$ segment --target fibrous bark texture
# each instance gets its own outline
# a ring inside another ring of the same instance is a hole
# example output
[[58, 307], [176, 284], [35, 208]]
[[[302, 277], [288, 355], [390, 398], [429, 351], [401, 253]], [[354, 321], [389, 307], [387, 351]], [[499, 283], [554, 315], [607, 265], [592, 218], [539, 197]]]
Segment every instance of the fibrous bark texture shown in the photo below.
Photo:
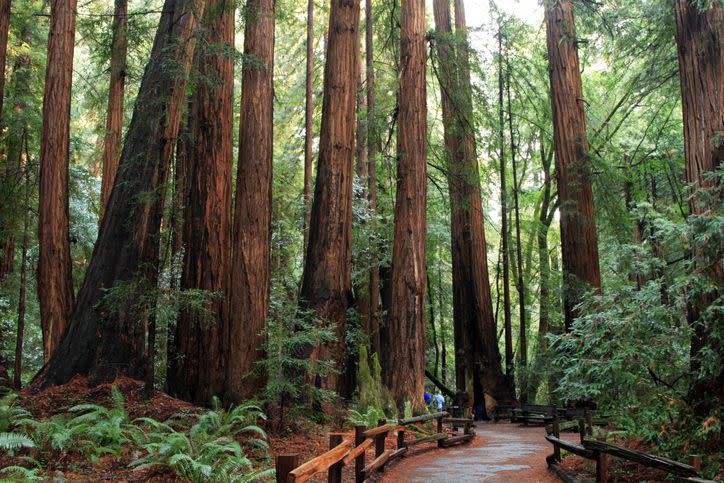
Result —
[[111, 66], [106, 125], [106, 131], [104, 140], [103, 169], [101, 191], [101, 208], [103, 209], [107, 203], [116, 175], [120, 153], [123, 122], [124, 92], [126, 72], [127, 48], [128, 41], [127, 36], [127, 0], [116, 0], [114, 9], [113, 30], [113, 36], [111, 48]]
[[397, 184], [391, 284], [391, 304], [388, 323], [388, 337], [390, 342], [389, 367], [395, 369], [386, 372], [386, 380], [396, 404], [402, 409], [407, 400], [417, 409], [424, 407], [423, 401], [425, 360], [424, 356], [426, 275], [426, 205], [427, 183], [426, 174], [427, 140], [426, 71], [425, 0], [404, 0], [401, 9], [400, 64], [398, 101], [399, 107], [397, 145]]
[[[376, 227], [377, 199], [377, 158], [380, 148], [379, 135], [375, 126], [375, 108], [376, 104], [374, 66], [373, 28], [374, 18], [373, 13], [372, 0], [366, 0], [365, 9], [366, 95], [366, 102], [368, 179], [367, 192], [373, 233]], [[370, 265], [368, 292], [368, 298], [370, 318], [370, 339], [371, 351], [380, 355], [381, 350], [380, 317], [380, 280], [378, 247], [372, 250]]]
[[[68, 328], [57, 349], [36, 378], [36, 385], [43, 386], [65, 383], [77, 374], [89, 375], [94, 382], [113, 380], [119, 373], [142, 379], [145, 375], [145, 314], [154, 308], [158, 265], [159, 231], [166, 190], [162, 188], [166, 182], [185, 98], [186, 82], [195, 46], [194, 36], [197, 20], [202, 15], [205, 4], [202, 0], [166, 0], [148, 63], [143, 76], [130, 126], [122, 152], [117, 179], [112, 190], [91, 260]], [[178, 67], [169, 70], [169, 64]]]
[[306, 40], [306, 62], [305, 85], [305, 137], [303, 194], [304, 202], [304, 223], [303, 227], [304, 235], [304, 248], [306, 251], [309, 233], [309, 226], [311, 213], [313, 156], [313, 116], [314, 106], [313, 102], [314, 62], [314, 0], [308, 0]]
[[43, 109], [43, 123], [40, 152], [40, 170], [38, 236], [39, 240], [38, 287], [44, 354], [46, 362], [58, 345], [68, 323], [74, 300], [69, 231], [69, 208], [68, 189], [71, 91], [76, 13], [76, 0], [52, 0]]
[[601, 285], [593, 195], [592, 191], [588, 141], [575, 29], [572, 0], [545, 0], [545, 9], [551, 97], [554, 132], [554, 144], [560, 206], [560, 221], [564, 282], [564, 301], [565, 323], [567, 331], [577, 314], [574, 308], [585, 291], [592, 289], [600, 290]]
[[[687, 181], [696, 189], [713, 188], [715, 181], [704, 176], [719, 169], [724, 161], [724, 6], [719, 2], [713, 2], [703, 11], [694, 2], [689, 0], [676, 0], [676, 36], [677, 40], [684, 127], [684, 144]], [[691, 371], [695, 379], [690, 389], [689, 398], [700, 415], [705, 416], [724, 401], [724, 372], [720, 370], [705, 377], [698, 377], [707, 352], [720, 353], [721, 347], [715, 321], [702, 320], [701, 315], [708, 306], [718, 299], [719, 293], [715, 290], [700, 295], [690, 302], [688, 319], [692, 325], [691, 356]], [[696, 266], [720, 286], [724, 278], [724, 271], [721, 260], [712, 260], [702, 247], [696, 247], [694, 253]], [[700, 196], [695, 193], [690, 199], [689, 205], [692, 215], [699, 215], [709, 210], [715, 212], [720, 209], [721, 198]]]
[[254, 396], [265, 380], [254, 373], [255, 363], [263, 357], [262, 344], [269, 302], [273, 139], [273, 84], [275, 0], [249, 0], [245, 7], [246, 22], [244, 48], [245, 58], [249, 60], [243, 65], [241, 112], [233, 249], [229, 286], [228, 327], [224, 342], [227, 354], [225, 399], [234, 402]]
[[497, 343], [489, 280], [477, 157], [472, 120], [471, 101], [469, 75], [464, 72], [468, 64], [464, 14], [458, 10], [457, 43], [452, 35], [449, 0], [436, 0], [433, 5], [436, 25], [436, 50], [439, 61], [437, 72], [441, 88], [445, 142], [448, 160], [448, 181], [451, 204], [451, 229], [453, 276], [453, 313], [459, 363], [456, 363], [456, 382], [458, 389], [468, 391], [472, 405], [485, 404], [485, 393], [492, 399], [491, 403], [508, 401], [510, 396], [502, 371]]
[[345, 387], [344, 379], [337, 376], [345, 373], [345, 360], [346, 314], [351, 294], [351, 233], [352, 211], [352, 180], [355, 145], [355, 106], [357, 78], [360, 4], [358, 0], [332, 0], [331, 4], [323, 95], [323, 103], [317, 173], [300, 301], [303, 308], [312, 309], [323, 321], [333, 324], [336, 341], [314, 348], [311, 354], [311, 360], [331, 360], [337, 363], [337, 374], [332, 374], [316, 382], [320, 387], [337, 391], [344, 396], [351, 395], [352, 388]]
[[233, 158], [234, 4], [226, 0], [209, 0], [207, 4], [204, 18], [199, 29], [195, 54], [200, 82], [194, 92], [188, 117], [190, 135], [187, 148], [189, 155], [184, 157], [184, 211], [183, 244], [185, 248], [181, 278], [181, 289], [198, 289], [207, 291], [208, 299], [203, 312], [193, 308], [182, 310], [177, 321], [175, 337], [175, 357], [171, 360], [168, 381], [170, 393], [198, 404], [210, 404], [212, 396], [221, 394], [224, 380], [222, 345], [224, 291], [231, 244], [231, 189]]

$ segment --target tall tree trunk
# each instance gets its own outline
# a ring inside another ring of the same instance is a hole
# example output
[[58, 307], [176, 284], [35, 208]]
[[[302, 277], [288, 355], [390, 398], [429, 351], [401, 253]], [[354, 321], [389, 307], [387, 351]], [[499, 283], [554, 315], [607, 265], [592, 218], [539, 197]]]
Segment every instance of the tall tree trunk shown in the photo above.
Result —
[[399, 107], [397, 145], [397, 182], [391, 286], [391, 305], [388, 324], [389, 341], [393, 341], [388, 366], [396, 369], [386, 373], [388, 386], [399, 409], [408, 400], [417, 411], [423, 408], [425, 356], [425, 313], [426, 271], [425, 266], [427, 181], [426, 177], [427, 139], [425, 8], [425, 0], [404, 0], [401, 9], [400, 64], [398, 101]]
[[71, 91], [76, 13], [76, 0], [52, 0], [43, 109], [43, 123], [40, 152], [39, 223], [38, 231], [39, 243], [38, 287], [44, 354], [46, 362], [58, 345], [67, 325], [74, 302], [69, 230], [69, 206], [68, 189]]
[[501, 247], [503, 282], [503, 297], [505, 350], [506, 376], [510, 385], [514, 388], [514, 371], [511, 314], [509, 274], [508, 221], [507, 198], [506, 167], [505, 159], [504, 110], [504, 84], [502, 39], [503, 35], [500, 24], [498, 30], [498, 58], [499, 122], [499, 161], [501, 218]]
[[[133, 116], [123, 148], [116, 182], [112, 190], [91, 260], [68, 328], [57, 349], [36, 378], [36, 385], [43, 386], [65, 383], [77, 374], [89, 375], [94, 382], [111, 380], [119, 373], [143, 379], [146, 365], [144, 360], [146, 331], [144, 314], [155, 297], [147, 295], [156, 291], [160, 223], [163, 209], [166, 182], [185, 98], [186, 79], [189, 72], [195, 44], [194, 36], [197, 20], [203, 13], [205, 2], [201, 0], [166, 0], [150, 56], [140, 87]], [[170, 62], [179, 68], [168, 69]]]
[[[427, 304], [429, 307], [430, 321], [430, 325], [432, 337], [432, 343], [435, 356], [434, 371], [433, 373], [436, 378], [439, 377], [439, 372], [440, 352], [438, 340], [435, 317], [434, 300], [434, 296], [431, 285], [429, 271], [426, 275], [427, 293]], [[442, 326], [442, 320], [440, 324]]]
[[539, 274], [539, 321], [536, 354], [533, 369], [527, 385], [529, 398], [534, 399], [545, 370], [543, 366], [548, 351], [548, 347], [546, 335], [550, 332], [550, 309], [551, 305], [550, 294], [550, 277], [551, 269], [549, 261], [549, 251], [547, 237], [557, 207], [552, 203], [552, 182], [550, 168], [552, 160], [552, 150], [547, 153], [541, 135], [540, 148], [541, 163], [544, 177], [543, 182], [543, 196], [538, 217], [538, 224], [536, 232]]
[[25, 154], [23, 166], [25, 182], [24, 191], [24, 216], [20, 271], [20, 286], [18, 296], [17, 327], [14, 368], [14, 385], [17, 390], [21, 389], [22, 383], [21, 379], [22, 375], [22, 363], [25, 323], [26, 307], [26, 297], [28, 258], [27, 256], [29, 241], [30, 207], [29, 203], [31, 183], [30, 182], [30, 160], [28, 153], [27, 129], [24, 133]]
[[465, 97], [458, 111], [463, 113], [462, 123], [465, 135], [464, 141], [466, 165], [463, 172], [471, 178], [467, 185], [473, 185], [473, 194], [470, 198], [471, 216], [470, 228], [473, 248], [471, 262], [476, 271], [476, 281], [475, 296], [480, 297], [476, 303], [483, 308], [477, 324], [471, 324], [473, 347], [480, 347], [476, 352], [476, 375], [482, 378], [480, 383], [475, 383], [476, 394], [482, 394], [482, 390], [493, 398], [492, 404], [496, 402], [510, 403], [515, 397], [512, 381], [507, 381], [503, 374], [496, 333], [496, 322], [493, 316], [487, 259], [483, 213], [482, 208], [474, 126], [472, 88], [470, 74], [469, 45], [463, 0], [455, 0], [455, 25], [458, 42], [462, 49], [457, 56], [460, 67], [460, 75], [461, 91]]
[[358, 0], [332, 0], [331, 5], [324, 82], [323, 105], [316, 184], [311, 216], [309, 237], [300, 297], [301, 307], [314, 310], [320, 318], [334, 325], [336, 341], [314, 348], [311, 355], [312, 360], [330, 360], [336, 362], [338, 374], [332, 374], [318, 381], [320, 387], [337, 391], [343, 396], [350, 396], [353, 388], [344, 387], [344, 379], [337, 376], [345, 373], [345, 360], [346, 315], [351, 293], [352, 166], [354, 161], [355, 99], [357, 78], [360, 4]]
[[313, 149], [313, 116], [314, 106], [313, 102], [314, 64], [314, 0], [308, 0], [307, 11], [306, 44], [305, 111], [305, 147], [304, 170], [304, 188], [303, 192], [304, 204], [304, 223], [303, 227], [304, 245], [305, 252], [308, 244], [311, 211], [312, 193]]
[[[373, 25], [374, 20], [372, 0], [366, 0], [365, 9], [366, 93], [367, 97], [366, 102], [367, 137], [368, 183], [367, 190], [372, 232], [376, 233], [377, 225], [376, 221], [377, 211], [377, 158], [381, 147], [379, 134], [375, 122], [375, 108], [376, 104], [374, 68]], [[380, 322], [380, 286], [379, 255], [378, 251], [380, 247], [376, 245], [372, 251], [372, 256], [370, 262], [369, 285], [368, 287], [371, 337], [371, 350], [380, 356], [381, 349]]]
[[[366, 63], [361, 60], [364, 50], [360, 49], [358, 57], [357, 90], [357, 96], [356, 100], [357, 108], [355, 161], [355, 174], [362, 187], [361, 191], [356, 195], [358, 200], [365, 204], [368, 199], [367, 189], [368, 183], [368, 135], [366, 114], [367, 102], [365, 93]], [[365, 274], [355, 288], [355, 301], [360, 319], [362, 329], [372, 344], [373, 332], [369, 292], [369, 274]], [[369, 260], [365, 259], [361, 261], [366, 264]], [[373, 348], [369, 353], [375, 352]]]
[[236, 403], [253, 396], [263, 386], [264, 378], [257, 375], [255, 364], [265, 356], [262, 347], [269, 303], [273, 137], [273, 76], [275, 29], [275, 0], [250, 0], [245, 7], [246, 18], [244, 48], [245, 58], [250, 59], [243, 65], [240, 135], [234, 227], [233, 254], [229, 279], [228, 329], [225, 341], [227, 354], [225, 400]]
[[[705, 175], [719, 169], [724, 161], [724, 63], [724, 6], [719, 2], [713, 2], [702, 10], [697, 6], [699, 2], [687, 0], [676, 0], [676, 29], [684, 126], [684, 141], [687, 181], [697, 189], [713, 188], [716, 181], [705, 179]], [[724, 402], [724, 373], [720, 368], [718, 373], [699, 376], [707, 353], [721, 354], [720, 342], [717, 338], [715, 316], [708, 321], [700, 315], [719, 297], [718, 290], [699, 295], [690, 302], [689, 320], [693, 327], [691, 345], [691, 372], [694, 379], [689, 392], [689, 398], [694, 403], [697, 413], [704, 416]], [[701, 246], [694, 249], [695, 264], [720, 287], [724, 278], [724, 271], [721, 260], [712, 260]], [[721, 200], [715, 197], [711, 199], [694, 195], [690, 198], [689, 207], [692, 215], [699, 215], [710, 210], [714, 212], [721, 207]]]
[[124, 91], [126, 72], [127, 50], [127, 0], [115, 0], [113, 27], [113, 35], [111, 49], [110, 81], [103, 155], [103, 170], [101, 190], [101, 210], [105, 208], [114, 182], [119, 162], [123, 124]]
[[568, 331], [577, 314], [575, 308], [584, 293], [590, 289], [600, 290], [601, 285], [593, 195], [591, 181], [589, 152], [580, 70], [577, 49], [572, 0], [545, 0], [545, 10], [550, 82], [556, 168], [558, 179], [558, 194], [560, 201], [560, 223], [564, 281], [563, 283], [565, 326]]
[[5, 79], [6, 57], [10, 22], [11, 0], [0, 0], [0, 81], [0, 125], [1, 125], [3, 106]]
[[223, 314], [224, 297], [218, 293], [224, 291], [231, 243], [231, 188], [233, 157], [233, 98], [234, 70], [232, 54], [234, 46], [234, 5], [226, 0], [208, 0], [205, 15], [197, 35], [200, 39], [195, 54], [200, 83], [195, 89], [188, 118], [191, 135], [184, 169], [185, 193], [183, 237], [184, 252], [181, 285], [181, 289], [198, 289], [208, 291], [208, 300], [205, 304], [206, 315], [197, 308], [188, 308], [181, 311], [176, 325], [175, 342], [176, 357], [171, 362], [168, 383], [170, 393], [198, 404], [209, 404], [213, 396], [223, 392], [224, 370], [222, 356], [222, 334], [225, 322]]
[[[15, 61], [11, 87], [14, 99], [12, 114], [7, 127], [4, 172], [0, 178], [3, 200], [5, 209], [0, 213], [0, 283], [6, 274], [13, 271], [14, 267], [16, 224], [19, 217], [18, 190], [22, 181], [23, 168], [21, 160], [23, 153], [23, 144], [27, 130], [26, 114], [27, 102], [30, 90], [30, 78], [29, 71], [32, 67], [30, 56], [26, 53], [19, 56]], [[0, 354], [0, 385], [7, 376], [7, 362]], [[25, 27], [21, 30], [20, 38], [29, 45], [33, 42], [30, 28]], [[3, 334], [0, 334], [0, 343], [4, 340]], [[10, 384], [9, 378], [5, 383]]]
[[492, 398], [492, 403], [509, 400], [510, 393], [504, 381], [496, 339], [489, 280], [478, 167], [472, 113], [466, 104], [472, 103], [471, 88], [469, 82], [467, 42], [463, 12], [456, 10], [456, 28], [459, 39], [457, 53], [453, 43], [449, 0], [435, 0], [434, 7], [437, 36], [437, 51], [440, 62], [438, 74], [441, 88], [443, 115], [448, 162], [448, 181], [451, 204], [451, 225], [453, 280], [453, 309], [456, 346], [456, 382], [458, 389], [467, 391], [474, 406], [485, 405], [485, 393]]
[[441, 353], [441, 379], [444, 386], [447, 380], [447, 347], [442, 315], [443, 309], [443, 302], [442, 279], [440, 270], [438, 270], [438, 305], [441, 321], [440, 325]]
[[519, 188], [517, 170], [516, 153], [517, 147], [514, 136], [512, 108], [510, 86], [510, 66], [506, 55], [506, 85], [509, 131], [513, 177], [514, 212], [515, 220], [516, 244], [517, 274], [517, 284], [519, 300], [519, 321], [520, 325], [519, 348], [520, 366], [519, 370], [520, 378], [520, 398], [521, 404], [527, 403], [527, 328], [525, 304], [525, 296], [523, 270], [522, 243], [520, 225], [519, 192]]

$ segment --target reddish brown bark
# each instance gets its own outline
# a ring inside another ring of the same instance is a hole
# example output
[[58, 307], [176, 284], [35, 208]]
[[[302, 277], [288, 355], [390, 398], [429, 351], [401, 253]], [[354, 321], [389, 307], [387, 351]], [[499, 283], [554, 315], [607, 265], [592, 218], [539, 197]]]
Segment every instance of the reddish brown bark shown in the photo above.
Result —
[[[705, 179], [705, 175], [719, 169], [724, 161], [724, 54], [724, 6], [719, 2], [713, 2], [704, 10], [700, 10], [691, 0], [676, 0], [676, 30], [682, 99], [685, 155], [687, 181], [697, 189], [713, 188], [715, 181]], [[710, 322], [700, 317], [704, 310], [717, 299], [720, 294], [716, 290], [698, 296], [696, 300], [690, 301], [689, 320], [693, 329], [691, 344], [691, 369], [694, 379], [688, 396], [700, 415], [705, 416], [724, 401], [724, 371], [699, 378], [706, 352], [720, 353], [721, 347], [716, 334], [715, 319]], [[724, 271], [721, 260], [712, 260], [701, 246], [694, 249], [695, 265], [720, 286], [724, 280]], [[721, 199], [702, 197], [695, 195], [689, 201], [690, 212], [695, 215], [720, 209]]]
[[225, 345], [227, 354], [225, 398], [233, 403], [253, 396], [264, 383], [264, 378], [255, 374], [256, 364], [264, 355], [262, 347], [269, 300], [273, 137], [273, 79], [275, 20], [275, 0], [249, 0], [246, 5], [246, 19], [244, 48], [245, 58], [251, 59], [243, 66], [240, 134], [234, 229], [233, 255], [229, 280], [229, 317]]
[[0, 121], [2, 116], [3, 108], [6, 60], [8, 38], [10, 22], [11, 0], [0, 0], [0, 75]]
[[448, 181], [451, 205], [451, 229], [453, 276], [453, 319], [456, 337], [456, 384], [459, 390], [466, 390], [473, 405], [485, 404], [485, 393], [489, 396], [492, 404], [510, 401], [510, 392], [505, 383], [497, 343], [489, 280], [479, 175], [471, 112], [465, 103], [471, 103], [469, 77], [463, 71], [468, 63], [464, 16], [458, 11], [458, 45], [453, 43], [451, 24], [450, 5], [448, 0], [437, 0], [433, 3], [436, 28], [436, 50], [439, 61], [437, 73], [441, 88], [444, 134], [448, 160]]
[[101, 209], [105, 208], [114, 182], [119, 160], [123, 122], [124, 89], [126, 73], [127, 41], [127, 0], [115, 0], [113, 27], [113, 35], [111, 48], [110, 83], [109, 89], [105, 137], [104, 142], [102, 183], [101, 188]]
[[222, 358], [223, 306], [225, 283], [231, 243], [231, 188], [233, 157], [233, 98], [234, 70], [232, 53], [234, 44], [234, 5], [226, 0], [208, 0], [206, 12], [197, 35], [199, 39], [195, 54], [200, 82], [194, 92], [188, 119], [190, 134], [188, 149], [189, 155], [184, 157], [184, 214], [183, 237], [184, 255], [181, 282], [181, 289], [200, 289], [208, 292], [208, 300], [205, 306], [206, 314], [192, 308], [181, 311], [176, 326], [175, 339], [175, 358], [171, 360], [168, 381], [170, 393], [198, 404], [209, 404], [213, 396], [223, 392], [224, 371]]
[[401, 13], [398, 134], [397, 139], [397, 184], [391, 284], [391, 304], [388, 323], [388, 335], [390, 342], [389, 367], [395, 369], [386, 372], [387, 384], [398, 407], [402, 409], [407, 400], [418, 410], [423, 407], [425, 356], [424, 336], [425, 330], [426, 262], [425, 258], [426, 240], [426, 207], [427, 183], [426, 174], [427, 140], [426, 71], [425, 0], [407, 0], [402, 3]]
[[43, 124], [40, 151], [39, 222], [38, 232], [39, 242], [38, 287], [44, 354], [46, 362], [58, 345], [67, 325], [74, 302], [68, 216], [69, 204], [68, 191], [70, 117], [76, 0], [52, 0], [51, 5], [51, 14], [43, 108]]
[[[377, 198], [377, 177], [376, 163], [380, 147], [379, 136], [374, 125], [376, 100], [375, 91], [373, 33], [373, 24], [374, 20], [372, 4], [372, 0], [366, 0], [365, 7], [365, 34], [366, 76], [366, 101], [368, 178], [367, 192], [373, 232], [376, 228]], [[370, 262], [369, 282], [368, 287], [369, 300], [371, 353], [377, 353], [380, 357], [381, 347], [380, 322], [380, 280], [378, 247], [374, 248]]]
[[545, 0], [545, 9], [551, 98], [554, 132], [554, 144], [560, 206], [560, 225], [564, 280], [563, 284], [565, 323], [567, 331], [577, 315], [575, 308], [583, 293], [592, 288], [600, 291], [601, 284], [593, 196], [591, 181], [588, 138], [586, 132], [586, 123], [572, 2], [571, 0]]
[[302, 308], [312, 309], [322, 319], [334, 325], [336, 341], [314, 348], [311, 354], [311, 360], [331, 360], [336, 362], [338, 374], [331, 374], [316, 382], [320, 387], [337, 391], [343, 396], [351, 395], [352, 388], [345, 387], [344, 380], [337, 375], [345, 373], [345, 361], [346, 313], [351, 296], [351, 233], [352, 211], [352, 181], [355, 144], [355, 107], [360, 6], [358, 0], [332, 0], [331, 4], [324, 81], [323, 102], [316, 184], [309, 229], [309, 237], [300, 297]]
[[307, 23], [306, 53], [305, 102], [305, 147], [304, 170], [304, 188], [303, 192], [304, 204], [304, 224], [303, 226], [304, 246], [305, 251], [308, 243], [311, 209], [313, 157], [313, 113], [314, 107], [313, 103], [314, 61], [314, 0], [308, 0]]
[[23, 167], [25, 183], [24, 190], [24, 212], [23, 233], [21, 249], [20, 276], [20, 286], [18, 296], [17, 327], [14, 368], [14, 385], [17, 390], [21, 389], [22, 383], [21, 379], [22, 375], [22, 363], [25, 323], [26, 307], [26, 299], [28, 260], [27, 254], [29, 242], [30, 208], [29, 202], [31, 185], [30, 184], [30, 172], [27, 137], [27, 130], [24, 134], [25, 154], [23, 161]]
[[[186, 83], [195, 44], [194, 37], [197, 16], [202, 16], [205, 3], [201, 0], [166, 0], [149, 61], [145, 69], [133, 115], [123, 148], [116, 182], [112, 190], [91, 260], [68, 328], [57, 349], [36, 378], [36, 385], [43, 386], [65, 383], [77, 374], [89, 375], [94, 382], [113, 380], [118, 373], [142, 379], [145, 375], [145, 315], [155, 302], [159, 245], [159, 231], [166, 189], [160, 189], [166, 182], [185, 98]], [[168, 69], [170, 62], [179, 68]]]

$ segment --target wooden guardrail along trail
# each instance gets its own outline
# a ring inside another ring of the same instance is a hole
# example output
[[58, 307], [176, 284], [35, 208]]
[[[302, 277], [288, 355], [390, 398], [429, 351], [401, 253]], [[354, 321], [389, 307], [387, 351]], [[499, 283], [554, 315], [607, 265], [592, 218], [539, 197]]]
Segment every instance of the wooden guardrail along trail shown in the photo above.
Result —
[[578, 420], [581, 443], [578, 444], [560, 439], [560, 426], [557, 416], [553, 419], [552, 430], [553, 434], [546, 435], [546, 440], [553, 445], [554, 453], [546, 458], [548, 465], [563, 481], [577, 481], [555, 463], [561, 460], [560, 449], [587, 459], [596, 461], [596, 483], [607, 483], [609, 479], [608, 470], [609, 456], [625, 459], [647, 467], [661, 470], [669, 474], [679, 477], [679, 481], [683, 481], [703, 483], [715, 483], [698, 477], [701, 466], [701, 457], [697, 455], [690, 455], [689, 464], [685, 464], [671, 459], [623, 447], [603, 441], [590, 438], [592, 434], [593, 420], [587, 412], [588, 417]]
[[[354, 463], [355, 482], [361, 483], [370, 477], [374, 472], [383, 470], [386, 465], [397, 458], [405, 455], [410, 447], [426, 443], [437, 442], [439, 447], [445, 447], [472, 440], [474, 436], [473, 420], [462, 418], [448, 418], [449, 414], [445, 411], [399, 420], [397, 425], [389, 424], [384, 420], [379, 420], [377, 427], [368, 429], [363, 425], [354, 426], [354, 436], [349, 436], [345, 439], [343, 433], [330, 433], [330, 450], [300, 465], [298, 459], [298, 455], [281, 455], [276, 458], [276, 482], [281, 483], [304, 483], [320, 473], [328, 471], [328, 483], [341, 483], [342, 468]], [[405, 441], [405, 432], [412, 430], [407, 426], [431, 421], [436, 421], [435, 432], [409, 441]], [[397, 449], [386, 449], [385, 444], [387, 437], [397, 431]], [[444, 431], [444, 424], [449, 424], [454, 429], [458, 427], [464, 428], [463, 434], [449, 433]], [[375, 458], [365, 466], [365, 452], [374, 447]]]

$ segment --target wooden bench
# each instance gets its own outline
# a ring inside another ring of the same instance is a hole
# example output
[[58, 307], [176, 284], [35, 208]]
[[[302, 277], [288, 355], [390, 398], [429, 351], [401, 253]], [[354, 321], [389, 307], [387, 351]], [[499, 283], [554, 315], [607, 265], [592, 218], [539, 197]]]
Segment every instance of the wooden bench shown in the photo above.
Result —
[[526, 426], [530, 423], [540, 423], [547, 424], [552, 422], [556, 413], [556, 406], [552, 405], [524, 405], [520, 408], [517, 408], [512, 410], [513, 417], [511, 418], [511, 422], [522, 421]]
[[513, 416], [513, 411], [515, 407], [511, 405], [499, 405], [494, 408], [493, 414], [493, 421], [497, 422], [502, 419], [512, 420]]

